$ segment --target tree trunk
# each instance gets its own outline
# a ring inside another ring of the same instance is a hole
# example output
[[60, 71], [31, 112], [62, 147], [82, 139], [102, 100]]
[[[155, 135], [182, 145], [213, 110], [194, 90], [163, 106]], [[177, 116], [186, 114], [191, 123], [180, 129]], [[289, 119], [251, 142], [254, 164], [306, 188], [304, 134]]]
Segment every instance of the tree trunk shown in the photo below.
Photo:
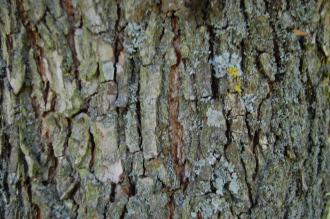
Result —
[[0, 218], [170, 218], [320, 218], [326, 216], [329, 202], [325, 194], [330, 191], [329, 103], [330, 27], [330, 3], [326, 0], [313, 1], [293, 0], [117, 0], [0, 0], [0, 112]]

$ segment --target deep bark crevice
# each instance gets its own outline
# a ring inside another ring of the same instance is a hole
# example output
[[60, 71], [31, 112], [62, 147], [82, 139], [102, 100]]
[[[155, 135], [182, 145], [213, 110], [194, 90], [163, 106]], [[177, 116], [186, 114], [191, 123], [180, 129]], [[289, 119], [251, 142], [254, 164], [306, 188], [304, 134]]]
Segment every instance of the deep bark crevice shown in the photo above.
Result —
[[173, 15], [171, 19], [172, 27], [172, 31], [174, 32], [174, 36], [172, 44], [175, 52], [177, 61], [171, 68], [169, 75], [169, 89], [168, 93], [169, 115], [169, 126], [170, 138], [172, 150], [172, 155], [173, 159], [176, 164], [177, 173], [179, 176], [182, 169], [183, 158], [182, 155], [182, 149], [183, 143], [182, 136], [183, 128], [178, 120], [180, 103], [180, 71], [178, 68], [181, 62], [181, 54], [179, 46], [180, 46], [180, 30], [178, 24], [178, 18]]
[[80, 62], [79, 62], [75, 45], [75, 29], [74, 25], [75, 15], [75, 9], [72, 4], [71, 0], [61, 0], [61, 2], [62, 6], [68, 17], [69, 25], [69, 32], [67, 36], [66, 37], [71, 53], [71, 54], [73, 61], [73, 71], [76, 79], [78, 83], [78, 87], [80, 91], [81, 89], [81, 83], [79, 69]]
[[89, 133], [90, 137], [90, 144], [91, 158], [89, 164], [89, 169], [91, 173], [94, 173], [94, 166], [96, 155], [96, 146], [93, 134], [92, 133], [90, 129]]

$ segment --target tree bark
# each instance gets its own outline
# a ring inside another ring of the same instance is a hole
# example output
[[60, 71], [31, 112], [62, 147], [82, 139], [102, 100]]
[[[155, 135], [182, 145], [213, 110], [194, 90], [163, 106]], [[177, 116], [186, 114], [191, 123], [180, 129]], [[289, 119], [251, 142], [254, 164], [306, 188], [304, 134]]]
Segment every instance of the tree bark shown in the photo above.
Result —
[[232, 0], [47, 0], [0, 0], [0, 112], [0, 218], [199, 218], [317, 218], [326, 217], [329, 202], [325, 194], [330, 191], [329, 107], [330, 3], [326, 0]]

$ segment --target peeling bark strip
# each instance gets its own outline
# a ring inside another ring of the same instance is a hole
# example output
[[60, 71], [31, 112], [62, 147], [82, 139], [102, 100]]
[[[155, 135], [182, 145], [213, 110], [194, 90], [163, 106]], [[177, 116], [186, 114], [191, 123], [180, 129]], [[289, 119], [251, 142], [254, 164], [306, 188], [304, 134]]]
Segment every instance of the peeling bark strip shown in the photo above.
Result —
[[14, 0], [0, 0], [0, 218], [59, 218], [131, 219], [164, 218], [172, 219], [183, 218], [205, 219], [210, 218], [322, 218], [328, 214], [330, 199], [325, 194], [330, 191], [330, 155], [329, 138], [330, 116], [329, 105], [330, 3], [326, 0], [313, 1], [229, 0], [167, 0], [157, 1], [135, 0]]
[[169, 77], [169, 91], [168, 95], [169, 111], [169, 115], [170, 119], [169, 124], [170, 137], [170, 141], [172, 145], [172, 155], [175, 162], [178, 163], [183, 164], [183, 160], [182, 152], [183, 142], [182, 137], [183, 133], [183, 128], [178, 119], [179, 114], [180, 86], [181, 88], [180, 79], [180, 73], [177, 67], [181, 64], [180, 41], [180, 32], [178, 24], [178, 18], [174, 16], [171, 19], [172, 29], [174, 33], [174, 37], [172, 43], [175, 53], [176, 57], [176, 61], [175, 65], [171, 66]]

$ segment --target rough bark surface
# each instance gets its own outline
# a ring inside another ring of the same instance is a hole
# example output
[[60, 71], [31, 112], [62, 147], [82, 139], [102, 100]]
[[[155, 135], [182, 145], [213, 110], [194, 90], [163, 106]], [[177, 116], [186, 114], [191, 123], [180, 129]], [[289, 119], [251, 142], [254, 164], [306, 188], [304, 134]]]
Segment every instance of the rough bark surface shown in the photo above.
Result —
[[142, 0], [0, 0], [0, 200], [0, 218], [199, 218], [319, 218], [325, 215], [328, 204], [325, 193], [330, 191], [329, 107], [330, 3], [326, 0]]

